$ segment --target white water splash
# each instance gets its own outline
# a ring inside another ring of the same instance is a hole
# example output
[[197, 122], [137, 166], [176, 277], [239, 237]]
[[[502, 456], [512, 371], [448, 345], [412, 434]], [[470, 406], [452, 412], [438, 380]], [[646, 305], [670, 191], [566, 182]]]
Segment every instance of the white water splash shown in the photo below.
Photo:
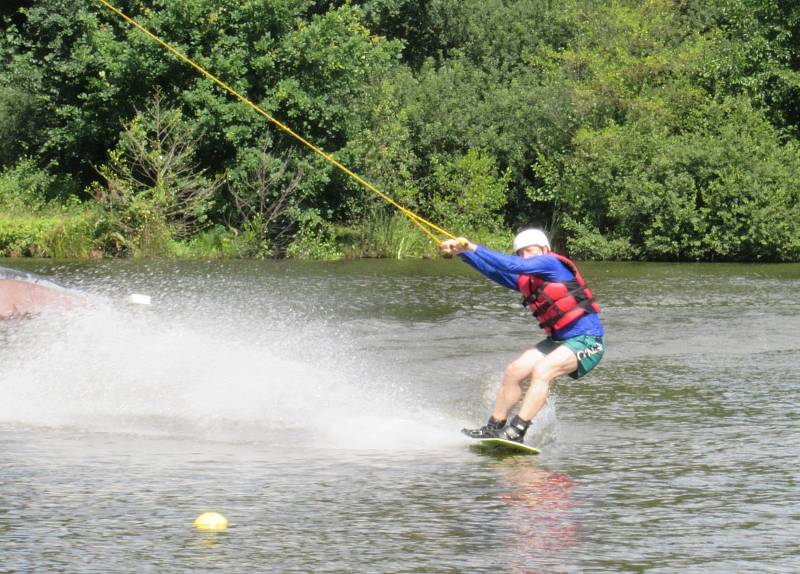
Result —
[[70, 427], [89, 431], [114, 432], [233, 441], [280, 442], [284, 444], [366, 449], [436, 448], [453, 442], [455, 423], [420, 412], [419, 406], [404, 404], [401, 392], [389, 393], [396, 383], [381, 377], [371, 377], [368, 362], [348, 354], [347, 345], [332, 326], [307, 322], [271, 324], [263, 318], [221, 316], [210, 322], [209, 317], [173, 316], [168, 308], [131, 308], [105, 302], [88, 308], [43, 316], [24, 322], [2, 325], [0, 359], [0, 422], [51, 427]]

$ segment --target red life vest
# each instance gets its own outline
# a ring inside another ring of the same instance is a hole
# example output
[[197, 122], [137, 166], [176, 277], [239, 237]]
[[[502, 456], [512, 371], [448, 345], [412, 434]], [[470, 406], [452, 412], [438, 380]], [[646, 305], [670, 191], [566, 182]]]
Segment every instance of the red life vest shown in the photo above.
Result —
[[567, 267], [574, 275], [574, 279], [563, 282], [549, 282], [542, 278], [535, 275], [518, 275], [518, 286], [523, 296], [523, 305], [529, 307], [538, 321], [541, 328], [549, 335], [554, 331], [562, 329], [584, 315], [592, 313], [599, 313], [600, 309], [575, 264], [568, 258], [552, 252], [548, 254], [555, 257]]

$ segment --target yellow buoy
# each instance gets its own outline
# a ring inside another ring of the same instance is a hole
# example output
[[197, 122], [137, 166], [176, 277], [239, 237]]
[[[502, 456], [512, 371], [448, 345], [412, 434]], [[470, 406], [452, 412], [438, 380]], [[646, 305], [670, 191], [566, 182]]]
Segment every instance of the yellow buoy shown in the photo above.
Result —
[[206, 512], [199, 515], [194, 521], [194, 525], [198, 530], [211, 531], [216, 531], [225, 530], [228, 525], [227, 519], [222, 515], [216, 512]]

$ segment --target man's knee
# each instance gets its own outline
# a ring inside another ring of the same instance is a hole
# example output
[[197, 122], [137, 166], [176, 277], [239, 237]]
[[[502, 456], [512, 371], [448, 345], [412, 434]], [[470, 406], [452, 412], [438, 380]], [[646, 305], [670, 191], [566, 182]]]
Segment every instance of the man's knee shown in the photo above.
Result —
[[514, 361], [506, 366], [504, 373], [504, 384], [512, 383], [516, 383], [520, 377], [524, 377], [525, 373], [521, 371], [520, 367], [516, 361]]
[[534, 382], [549, 383], [551, 379], [555, 377], [552, 366], [548, 365], [538, 364], [531, 372], [531, 380]]
[[525, 355], [507, 365], [505, 372], [505, 379], [513, 379], [520, 380], [526, 378], [530, 374], [537, 364], [539, 358], [535, 357], [526, 357]]
[[513, 361], [506, 367], [506, 371], [515, 374], [525, 377], [532, 371], [534, 367], [542, 361], [545, 357], [542, 353], [534, 349], [527, 351]]

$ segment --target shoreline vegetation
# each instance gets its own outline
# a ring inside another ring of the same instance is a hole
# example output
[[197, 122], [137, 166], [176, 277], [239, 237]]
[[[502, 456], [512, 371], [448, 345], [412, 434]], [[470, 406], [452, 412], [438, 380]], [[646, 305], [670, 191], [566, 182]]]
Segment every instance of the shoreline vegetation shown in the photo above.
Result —
[[[800, 262], [800, 4], [787, 0], [650, 0], [646, 2], [517, 0], [360, 0], [313, 2], [306, 0], [184, 0], [177, 2], [118, 0], [117, 6], [404, 206], [457, 235], [507, 252], [514, 232], [529, 225], [547, 229], [557, 249], [578, 260]], [[349, 259], [434, 257], [437, 247], [405, 217], [94, 2], [79, 0], [5, 1], [0, 18], [0, 256], [70, 258], [116, 257]]]
[[[261, 238], [236, 229], [219, 226], [208, 228], [185, 240], [177, 240], [168, 232], [158, 236], [151, 233], [141, 239], [139, 244], [131, 246], [126, 238], [114, 232], [97, 236], [106, 225], [99, 211], [78, 210], [72, 213], [60, 213], [11, 216], [0, 215], [0, 257], [25, 257], [67, 259], [86, 259], [116, 256], [124, 257], [167, 258], [245, 259], [274, 258], [275, 254], [258, 242]], [[390, 214], [380, 221], [365, 223], [358, 227], [336, 226], [323, 242], [316, 236], [292, 244], [287, 253], [280, 257], [328, 261], [347, 259], [372, 258], [402, 259], [413, 258], [431, 258], [440, 256], [437, 246], [400, 214]], [[479, 233], [472, 235], [480, 243], [499, 250], [509, 251], [511, 245], [509, 233]]]

